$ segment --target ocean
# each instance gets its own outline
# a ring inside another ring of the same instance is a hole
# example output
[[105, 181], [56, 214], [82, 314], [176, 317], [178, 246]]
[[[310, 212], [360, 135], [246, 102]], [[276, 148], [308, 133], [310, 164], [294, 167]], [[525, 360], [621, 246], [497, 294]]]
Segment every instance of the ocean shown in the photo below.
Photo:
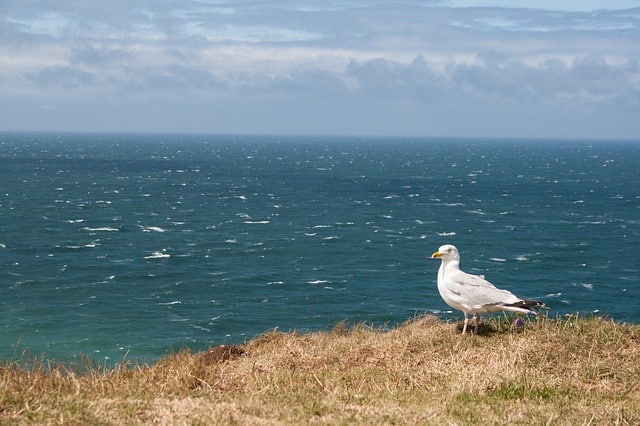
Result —
[[389, 328], [426, 313], [448, 320], [461, 320], [462, 312], [453, 311], [438, 297], [436, 275], [440, 262], [429, 257], [442, 243], [456, 244], [461, 253], [461, 267], [521, 296], [545, 301], [552, 316], [571, 314], [606, 316], [619, 321], [640, 323], [640, 142], [620, 141], [512, 140], [264, 136], [0, 133], [0, 359], [20, 358], [25, 353], [68, 362], [85, 355], [100, 362], [115, 363], [127, 358], [150, 362], [184, 347], [201, 351], [213, 345], [242, 343], [268, 330], [327, 331], [342, 321]]

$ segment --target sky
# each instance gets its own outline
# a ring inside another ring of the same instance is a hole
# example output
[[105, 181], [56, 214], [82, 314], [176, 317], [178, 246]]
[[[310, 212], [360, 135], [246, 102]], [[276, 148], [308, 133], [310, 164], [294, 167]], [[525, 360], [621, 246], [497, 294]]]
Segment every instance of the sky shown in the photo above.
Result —
[[0, 131], [154, 132], [159, 133], [367, 135], [373, 136], [640, 139], [640, 0], [384, 0], [120, 0], [98, 1], [64, 0], [0, 0]]

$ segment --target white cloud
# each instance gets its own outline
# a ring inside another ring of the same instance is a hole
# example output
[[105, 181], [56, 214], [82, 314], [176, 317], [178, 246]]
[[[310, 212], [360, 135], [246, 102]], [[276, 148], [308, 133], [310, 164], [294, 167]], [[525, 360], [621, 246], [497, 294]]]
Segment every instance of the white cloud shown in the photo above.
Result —
[[635, 8], [639, 6], [637, 0], [612, 0], [608, 1], [594, 0], [565, 0], [561, 1], [553, 0], [453, 0], [444, 0], [443, 3], [453, 7], [483, 7], [506, 8], [520, 8], [558, 11], [587, 12], [597, 10], [621, 10]]
[[[570, 5], [569, 10], [543, 10], [533, 2], [508, 3], [482, 2], [482, 7], [467, 8], [464, 2], [419, 2], [271, 2], [186, 1], [179, 3], [145, 0], [78, 3], [52, 0], [44, 5], [14, 0], [0, 5], [3, 42], [0, 46], [0, 129], [40, 130], [50, 128], [89, 130], [140, 130], [193, 131], [454, 134], [532, 135], [545, 131], [550, 135], [593, 134], [595, 123], [600, 123], [601, 135], [640, 136], [640, 127], [632, 111], [640, 108], [640, 45], [640, 8], [623, 10], [606, 2]], [[532, 118], [548, 116], [553, 126], [539, 127], [527, 122], [527, 110]], [[574, 124], [586, 120], [589, 126]]]

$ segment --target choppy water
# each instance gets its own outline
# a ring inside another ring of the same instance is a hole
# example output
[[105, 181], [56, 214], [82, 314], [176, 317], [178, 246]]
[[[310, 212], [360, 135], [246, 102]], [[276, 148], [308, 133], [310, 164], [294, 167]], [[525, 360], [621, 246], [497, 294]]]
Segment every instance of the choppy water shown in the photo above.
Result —
[[455, 243], [461, 252], [463, 270], [483, 274], [497, 286], [507, 288], [520, 296], [541, 299], [551, 307], [551, 314], [596, 312], [623, 321], [640, 322], [640, 143], [625, 142], [509, 141], [206, 136], [5, 134], [0, 135], [0, 358], [19, 357], [23, 350], [65, 360], [82, 353], [116, 362], [124, 356], [151, 360], [185, 346], [201, 350], [211, 345], [239, 343], [272, 328], [306, 330], [328, 329], [340, 321], [393, 325], [426, 312], [449, 318], [462, 318], [441, 301], [434, 283], [439, 262], [428, 258], [443, 243]]

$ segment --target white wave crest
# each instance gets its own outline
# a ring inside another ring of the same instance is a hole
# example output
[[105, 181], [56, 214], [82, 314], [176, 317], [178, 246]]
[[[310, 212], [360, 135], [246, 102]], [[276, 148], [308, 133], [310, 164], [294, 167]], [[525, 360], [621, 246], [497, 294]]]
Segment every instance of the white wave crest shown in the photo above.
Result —
[[82, 229], [86, 231], [95, 232], [116, 232], [120, 231], [120, 229], [112, 227], [98, 227], [94, 228], [90, 227], [83, 227]]
[[143, 257], [146, 259], [158, 259], [167, 258], [171, 257], [171, 255], [163, 251], [155, 251], [150, 255]]
[[156, 226], [146, 226], [143, 228], [143, 232], [158, 232], [162, 233], [167, 231], [163, 228]]

